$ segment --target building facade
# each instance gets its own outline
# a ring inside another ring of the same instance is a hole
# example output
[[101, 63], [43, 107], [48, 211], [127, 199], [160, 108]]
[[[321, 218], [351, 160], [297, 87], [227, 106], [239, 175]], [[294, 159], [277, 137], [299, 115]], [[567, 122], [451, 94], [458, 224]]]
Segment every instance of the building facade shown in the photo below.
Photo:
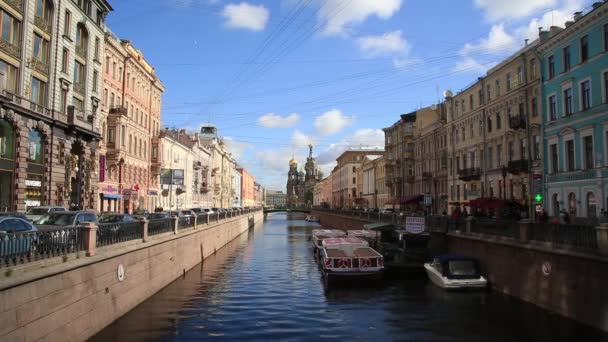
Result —
[[70, 1], [30, 1], [6, 1], [0, 4], [2, 15], [2, 43], [0, 49], [0, 206], [4, 210], [25, 210], [29, 207], [40, 205], [78, 206], [84, 208], [95, 208], [97, 204], [97, 175], [99, 171], [97, 146], [99, 139], [99, 109], [101, 82], [101, 57], [106, 16], [112, 9], [108, 2], [102, 0], [77, 3]]
[[[164, 89], [153, 68], [144, 58], [142, 52], [134, 48], [128, 40], [121, 40], [110, 32], [105, 35], [104, 53], [103, 90], [101, 112], [102, 123], [101, 128], [103, 138], [100, 148], [100, 165], [104, 165], [106, 171], [99, 174], [99, 190], [100, 198], [98, 210], [130, 213], [138, 209], [152, 210], [157, 207], [160, 189], [158, 188], [159, 170], [152, 168], [152, 153], [157, 153], [160, 122], [161, 97]], [[155, 148], [151, 141], [155, 138]]]
[[185, 130], [172, 130], [166, 129], [161, 131], [159, 140], [161, 164], [160, 166], [163, 174], [166, 172], [171, 176], [166, 177], [161, 174], [161, 182], [160, 186], [161, 190], [158, 206], [164, 210], [179, 210], [192, 208], [193, 204], [193, 193], [191, 189], [194, 187], [194, 156], [192, 148], [195, 144], [193, 139], [187, 134]]
[[543, 144], [545, 158], [544, 171], [546, 190], [543, 203], [549, 215], [557, 216], [561, 210], [566, 210], [572, 217], [595, 218], [608, 206], [608, 108], [608, 2], [597, 3], [588, 14], [576, 13], [573, 21], [567, 22], [564, 29], [553, 27], [548, 31], [540, 31], [539, 55], [542, 59], [542, 71], [543, 75], [542, 92], [543, 111], [542, 115], [544, 135]]
[[253, 206], [257, 205], [255, 196], [254, 191], [254, 186], [255, 180], [253, 176], [245, 169], [241, 167], [240, 171], [242, 175], [242, 191], [241, 189], [242, 197], [242, 206]]
[[385, 136], [386, 166], [386, 185], [389, 191], [390, 201], [394, 204], [399, 204], [405, 197], [413, 195], [414, 171], [414, 160], [413, 158], [414, 144], [413, 138], [416, 119], [416, 112], [407, 114], [403, 114], [400, 119], [390, 127], [383, 129]]
[[540, 148], [541, 130], [539, 81], [540, 77], [539, 63], [536, 53], [537, 40], [520, 50], [488, 71], [485, 76], [454, 96], [446, 91], [448, 148], [448, 173], [449, 201], [448, 210], [467, 205], [473, 199], [489, 197], [515, 201], [531, 210], [532, 197], [531, 189], [535, 172], [540, 174], [542, 153]]
[[316, 161], [313, 155], [313, 146], [309, 144], [309, 155], [303, 170], [298, 171], [298, 163], [296, 159], [292, 158], [289, 163], [288, 179], [286, 189], [287, 187], [287, 205], [295, 207], [305, 205], [309, 206], [313, 204], [314, 191], [314, 187], [322, 176], [316, 165]]
[[447, 187], [448, 189], [447, 178], [448, 161], [447, 152], [447, 138], [445, 126], [446, 120], [445, 104], [441, 103], [417, 111], [416, 125], [414, 136], [414, 172], [415, 176], [414, 191], [415, 194], [430, 194], [433, 200], [431, 208], [433, 213], [441, 213], [447, 210]]
[[232, 206], [233, 207], [239, 207], [243, 206], [243, 199], [242, 195], [243, 185], [243, 175], [241, 172], [242, 168], [240, 171], [238, 167], [232, 171], [233, 173], [232, 179], [233, 185], [232, 183], [232, 188], [234, 191]]
[[266, 191], [266, 200], [265, 202], [266, 206], [282, 207], [286, 206], [286, 200], [287, 196], [286, 195], [283, 191], [279, 190], [270, 190], [270, 189]]
[[266, 189], [260, 184], [254, 181], [254, 205], [257, 206], [263, 206], [266, 202]]
[[385, 152], [381, 150], [357, 149], [351, 149], [342, 153], [337, 159], [337, 165], [332, 174], [332, 190], [333, 206], [340, 208], [355, 208], [360, 201], [357, 185], [357, 170], [364, 161], [367, 156], [382, 156]]
[[212, 195], [212, 207], [221, 208], [228, 208], [232, 207], [233, 201], [237, 191], [233, 188], [233, 170], [236, 170], [235, 162], [228, 150], [228, 148], [223, 139], [219, 138], [216, 126], [207, 124], [202, 126], [199, 137], [201, 142], [210, 152], [213, 163], [210, 167], [211, 171], [210, 176], [210, 180]]

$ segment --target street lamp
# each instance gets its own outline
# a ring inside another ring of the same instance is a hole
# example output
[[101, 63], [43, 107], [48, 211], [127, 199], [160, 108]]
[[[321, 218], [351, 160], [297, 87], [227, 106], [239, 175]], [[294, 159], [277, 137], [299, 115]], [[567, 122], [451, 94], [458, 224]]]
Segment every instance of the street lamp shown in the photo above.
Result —
[[507, 170], [506, 166], [503, 165], [502, 168], [503, 186], [503, 200], [507, 199], [506, 198], [506, 180]]

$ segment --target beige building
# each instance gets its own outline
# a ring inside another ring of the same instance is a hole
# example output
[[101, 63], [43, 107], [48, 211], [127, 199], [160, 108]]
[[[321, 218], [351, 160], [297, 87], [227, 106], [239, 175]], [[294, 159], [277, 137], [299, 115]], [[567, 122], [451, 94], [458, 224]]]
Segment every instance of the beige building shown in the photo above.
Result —
[[482, 197], [491, 197], [513, 200], [523, 205], [531, 204], [531, 186], [533, 174], [540, 171], [542, 154], [540, 146], [541, 130], [539, 83], [540, 74], [538, 60], [535, 55], [536, 41], [516, 53], [490, 70], [476, 82], [454, 96], [446, 91], [448, 146], [448, 161], [449, 211], [457, 206], [468, 205], [469, 201]]
[[413, 159], [414, 143], [413, 139], [416, 120], [416, 112], [407, 114], [403, 114], [400, 119], [390, 127], [383, 129], [385, 136], [386, 166], [386, 185], [388, 189], [390, 200], [394, 204], [400, 204], [406, 197], [414, 194], [414, 190], [413, 186], [414, 180], [414, 164]]
[[105, 35], [104, 54], [103, 87], [101, 114], [103, 139], [100, 148], [101, 157], [100, 164], [105, 164], [106, 174], [101, 177], [99, 186], [100, 200], [99, 211], [132, 212], [137, 209], [153, 210], [158, 205], [159, 197], [158, 179], [160, 169], [152, 167], [153, 154], [157, 154], [160, 119], [161, 98], [164, 88], [157, 76], [154, 69], [145, 59], [142, 52], [133, 47], [129, 41], [120, 39], [109, 32]]
[[211, 171], [210, 180], [212, 195], [211, 201], [212, 207], [223, 208], [231, 208], [236, 194], [234, 187], [233, 176], [236, 171], [236, 165], [234, 160], [228, 150], [228, 148], [223, 139], [218, 136], [217, 128], [211, 125], [203, 125], [199, 135], [201, 142], [210, 152], [213, 163], [210, 167]]
[[414, 136], [414, 171], [415, 177], [414, 190], [414, 194], [431, 194], [433, 201], [431, 208], [433, 213], [437, 214], [447, 210], [447, 192], [448, 186], [447, 181], [448, 157], [447, 152], [446, 117], [445, 104], [435, 105], [416, 111], [416, 124]]
[[321, 207], [332, 207], [332, 173], [328, 177], [320, 181], [314, 186], [314, 190], [313, 199], [314, 206]]
[[385, 157], [375, 155], [373, 156], [366, 156], [364, 161], [360, 167], [361, 173], [361, 184], [360, 197], [362, 200], [361, 206], [368, 209], [383, 208], [387, 198], [384, 172], [385, 166]]
[[361, 166], [366, 156], [383, 155], [384, 151], [380, 150], [358, 149], [352, 149], [344, 152], [337, 158], [337, 165], [332, 174], [332, 190], [333, 206], [340, 208], [352, 208], [356, 206], [359, 198], [359, 194], [357, 190], [357, 168]]
[[187, 134], [185, 130], [173, 130], [165, 129], [160, 132], [159, 145], [161, 148], [160, 154], [161, 162], [161, 170], [170, 170], [165, 174], [161, 175], [160, 182], [161, 194], [157, 206], [163, 208], [163, 210], [173, 210], [188, 209], [193, 207], [193, 200], [194, 170], [193, 165], [195, 165], [193, 149], [192, 149], [195, 144], [195, 140]]
[[375, 208], [384, 208], [389, 200], [389, 196], [388, 189], [386, 185], [386, 155], [382, 157], [375, 160], [375, 173], [376, 181], [375, 179], [377, 194], [375, 197]]

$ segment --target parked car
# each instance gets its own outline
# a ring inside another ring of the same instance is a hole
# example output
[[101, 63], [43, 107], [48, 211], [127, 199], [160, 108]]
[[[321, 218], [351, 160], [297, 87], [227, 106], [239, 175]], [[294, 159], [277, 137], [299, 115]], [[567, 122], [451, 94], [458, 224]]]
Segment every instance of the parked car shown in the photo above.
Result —
[[147, 218], [150, 220], [163, 219], [169, 219], [171, 218], [171, 214], [167, 212], [160, 212], [158, 213], [150, 213]]
[[100, 224], [109, 223], [114, 223], [133, 222], [137, 222], [138, 220], [132, 216], [128, 214], [105, 214], [100, 217], [98, 221]]
[[191, 219], [192, 221], [197, 216], [195, 212], [191, 210], [182, 210], [180, 211], [183, 217], [187, 217]]
[[18, 239], [8, 239], [4, 238], [6, 234], [36, 232], [38, 231], [37, 227], [24, 219], [10, 216], [0, 217], [0, 257], [9, 257], [24, 255], [30, 252], [36, 246], [37, 236], [32, 234], [23, 235]]
[[0, 217], [14, 217], [23, 219], [27, 221], [29, 221], [28, 220], [25, 214], [16, 212], [0, 212]]
[[76, 227], [84, 223], [90, 222], [98, 224], [98, 220], [96, 215], [94, 212], [84, 211], [69, 211], [64, 212], [52, 212], [46, 214], [33, 223], [38, 227], [39, 230], [43, 231], [54, 230], [62, 228]]
[[190, 208], [192, 209], [188, 209], [193, 212], [197, 215], [204, 213], [204, 210], [201, 208]]
[[211, 208], [203, 208], [203, 211], [207, 214], [213, 214], [215, 211]]
[[147, 218], [150, 214], [151, 213], [147, 210], [140, 209], [138, 210], [134, 210], [132, 216], [137, 220], [144, 219], [142, 218]]
[[32, 222], [36, 221], [42, 217], [44, 215], [48, 213], [55, 212], [66, 212], [67, 210], [66, 208], [59, 206], [39, 206], [37, 207], [33, 207], [28, 209], [25, 214], [28, 220]]

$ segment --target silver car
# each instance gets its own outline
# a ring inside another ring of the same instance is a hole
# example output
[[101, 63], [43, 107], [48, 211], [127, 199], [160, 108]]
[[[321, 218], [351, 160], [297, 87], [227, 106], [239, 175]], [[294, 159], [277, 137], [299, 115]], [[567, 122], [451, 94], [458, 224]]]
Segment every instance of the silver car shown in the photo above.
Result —
[[26, 211], [26, 215], [27, 219], [31, 222], [37, 221], [39, 219], [44, 215], [48, 213], [59, 212], [67, 212], [66, 208], [59, 206], [37, 206], [39, 207], [34, 207], [30, 208]]

